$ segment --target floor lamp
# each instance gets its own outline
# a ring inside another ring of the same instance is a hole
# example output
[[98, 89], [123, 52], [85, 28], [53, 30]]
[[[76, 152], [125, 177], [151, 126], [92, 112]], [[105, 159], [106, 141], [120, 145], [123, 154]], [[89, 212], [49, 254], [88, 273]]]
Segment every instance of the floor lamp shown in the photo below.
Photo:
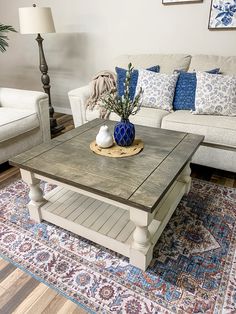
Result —
[[19, 8], [19, 12], [20, 32], [23, 34], [37, 34], [36, 41], [38, 42], [39, 52], [39, 68], [42, 74], [41, 79], [43, 86], [44, 91], [48, 94], [49, 103], [49, 107], [50, 123], [51, 134], [57, 133], [64, 129], [64, 126], [57, 125], [57, 121], [54, 117], [54, 111], [53, 107], [51, 103], [50, 87], [50, 78], [48, 74], [48, 68], [43, 49], [43, 39], [39, 33], [54, 33], [55, 29], [52, 15], [51, 8], [45, 7], [37, 7], [34, 3], [33, 7], [29, 7]]

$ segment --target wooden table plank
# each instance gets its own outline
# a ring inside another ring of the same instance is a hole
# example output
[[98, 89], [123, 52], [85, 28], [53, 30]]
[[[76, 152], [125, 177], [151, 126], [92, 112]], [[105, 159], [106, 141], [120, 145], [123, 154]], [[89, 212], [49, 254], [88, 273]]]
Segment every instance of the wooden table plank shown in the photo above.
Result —
[[73, 130], [47, 142], [40, 144], [25, 152], [20, 154], [15, 157], [11, 158], [9, 162], [12, 165], [21, 167], [20, 166], [24, 163], [25, 163], [31, 159], [40, 155], [52, 149], [66, 141], [85, 132], [89, 129], [94, 127], [95, 126], [100, 125], [104, 122], [103, 121], [99, 119], [94, 119], [96, 120], [91, 121], [91, 123], [82, 125], [81, 127], [73, 129]]
[[82, 198], [82, 195], [78, 194], [78, 196], [76, 200], [68, 207], [63, 211], [60, 214], [61, 217], [67, 217], [74, 212], [75, 208], [77, 208], [79, 207], [82, 213], [82, 210], [84, 210], [93, 203], [96, 201], [91, 198], [89, 198], [84, 201], [81, 202]]
[[142, 204], [143, 206], [148, 207], [150, 211], [153, 211], [164, 195], [173, 182], [189, 161], [197, 148], [200, 144], [204, 137], [194, 135], [189, 133], [178, 146], [168, 156], [156, 169], [143, 183], [135, 192], [130, 198], [130, 200], [136, 203]]
[[91, 227], [92, 230], [96, 231], [100, 230], [100, 229], [113, 214], [117, 211], [117, 207], [110, 205], [96, 220]]
[[113, 226], [113, 227], [107, 234], [107, 236], [112, 238], [115, 239], [127, 224], [129, 221], [129, 214], [126, 210], [117, 222], [115, 226]]
[[122, 215], [124, 214], [125, 210], [121, 209], [117, 210], [113, 213], [113, 214], [104, 224], [99, 230], [99, 233], [106, 235], [107, 235], [114, 225], [115, 222], [119, 220]]

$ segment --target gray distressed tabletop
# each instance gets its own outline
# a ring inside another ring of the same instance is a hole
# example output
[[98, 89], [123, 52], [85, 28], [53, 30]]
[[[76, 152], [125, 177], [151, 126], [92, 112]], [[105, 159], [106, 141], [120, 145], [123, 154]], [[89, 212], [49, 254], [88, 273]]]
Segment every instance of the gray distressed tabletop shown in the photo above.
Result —
[[121, 158], [112, 158], [96, 155], [90, 149], [89, 145], [95, 138], [101, 125], [106, 124], [112, 130], [115, 122], [101, 119], [96, 119], [56, 138], [46, 143], [41, 144], [24, 153], [23, 153], [9, 160], [11, 164], [18, 167], [91, 192], [141, 209], [150, 212], [152, 212], [176, 178], [190, 160], [192, 156], [203, 140], [203, 136], [156, 128], [147, 127], [136, 125], [136, 138], [142, 139], [144, 143], [144, 150], [137, 155], [131, 157]]

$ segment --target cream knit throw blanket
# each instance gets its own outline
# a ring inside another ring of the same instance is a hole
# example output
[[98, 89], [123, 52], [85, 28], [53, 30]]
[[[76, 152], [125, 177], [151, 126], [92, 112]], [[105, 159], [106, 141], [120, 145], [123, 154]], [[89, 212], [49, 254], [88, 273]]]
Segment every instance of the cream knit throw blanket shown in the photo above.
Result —
[[91, 88], [92, 92], [86, 103], [86, 109], [89, 108], [87, 109], [93, 110], [95, 106], [99, 106], [100, 112], [100, 118], [108, 118], [110, 113], [102, 106], [101, 101], [98, 100], [101, 96], [115, 88], [116, 88], [116, 74], [112, 72], [108, 71], [103, 71], [101, 72], [100, 72], [95, 75], [90, 83]]

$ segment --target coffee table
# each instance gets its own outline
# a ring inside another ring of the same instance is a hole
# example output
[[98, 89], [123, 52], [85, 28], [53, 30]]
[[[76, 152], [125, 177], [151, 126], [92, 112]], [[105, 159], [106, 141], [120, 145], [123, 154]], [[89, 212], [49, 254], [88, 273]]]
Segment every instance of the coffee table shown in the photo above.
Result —
[[[191, 182], [189, 164], [192, 156], [203, 140], [203, 136], [155, 128], [136, 126], [136, 138], [141, 138], [144, 143], [144, 149], [138, 155], [124, 158], [112, 158], [96, 155], [90, 150], [89, 146], [104, 123], [113, 128], [115, 122], [96, 119], [46, 143], [37, 146], [30, 150], [11, 159], [10, 164], [20, 167], [23, 180], [28, 183], [30, 190], [29, 195], [31, 200], [28, 206], [31, 218], [38, 222], [45, 220], [128, 257], [131, 264], [145, 270], [151, 261], [153, 254], [153, 248], [183, 195], [189, 191]], [[41, 179], [58, 186], [44, 196], [39, 184]]]

